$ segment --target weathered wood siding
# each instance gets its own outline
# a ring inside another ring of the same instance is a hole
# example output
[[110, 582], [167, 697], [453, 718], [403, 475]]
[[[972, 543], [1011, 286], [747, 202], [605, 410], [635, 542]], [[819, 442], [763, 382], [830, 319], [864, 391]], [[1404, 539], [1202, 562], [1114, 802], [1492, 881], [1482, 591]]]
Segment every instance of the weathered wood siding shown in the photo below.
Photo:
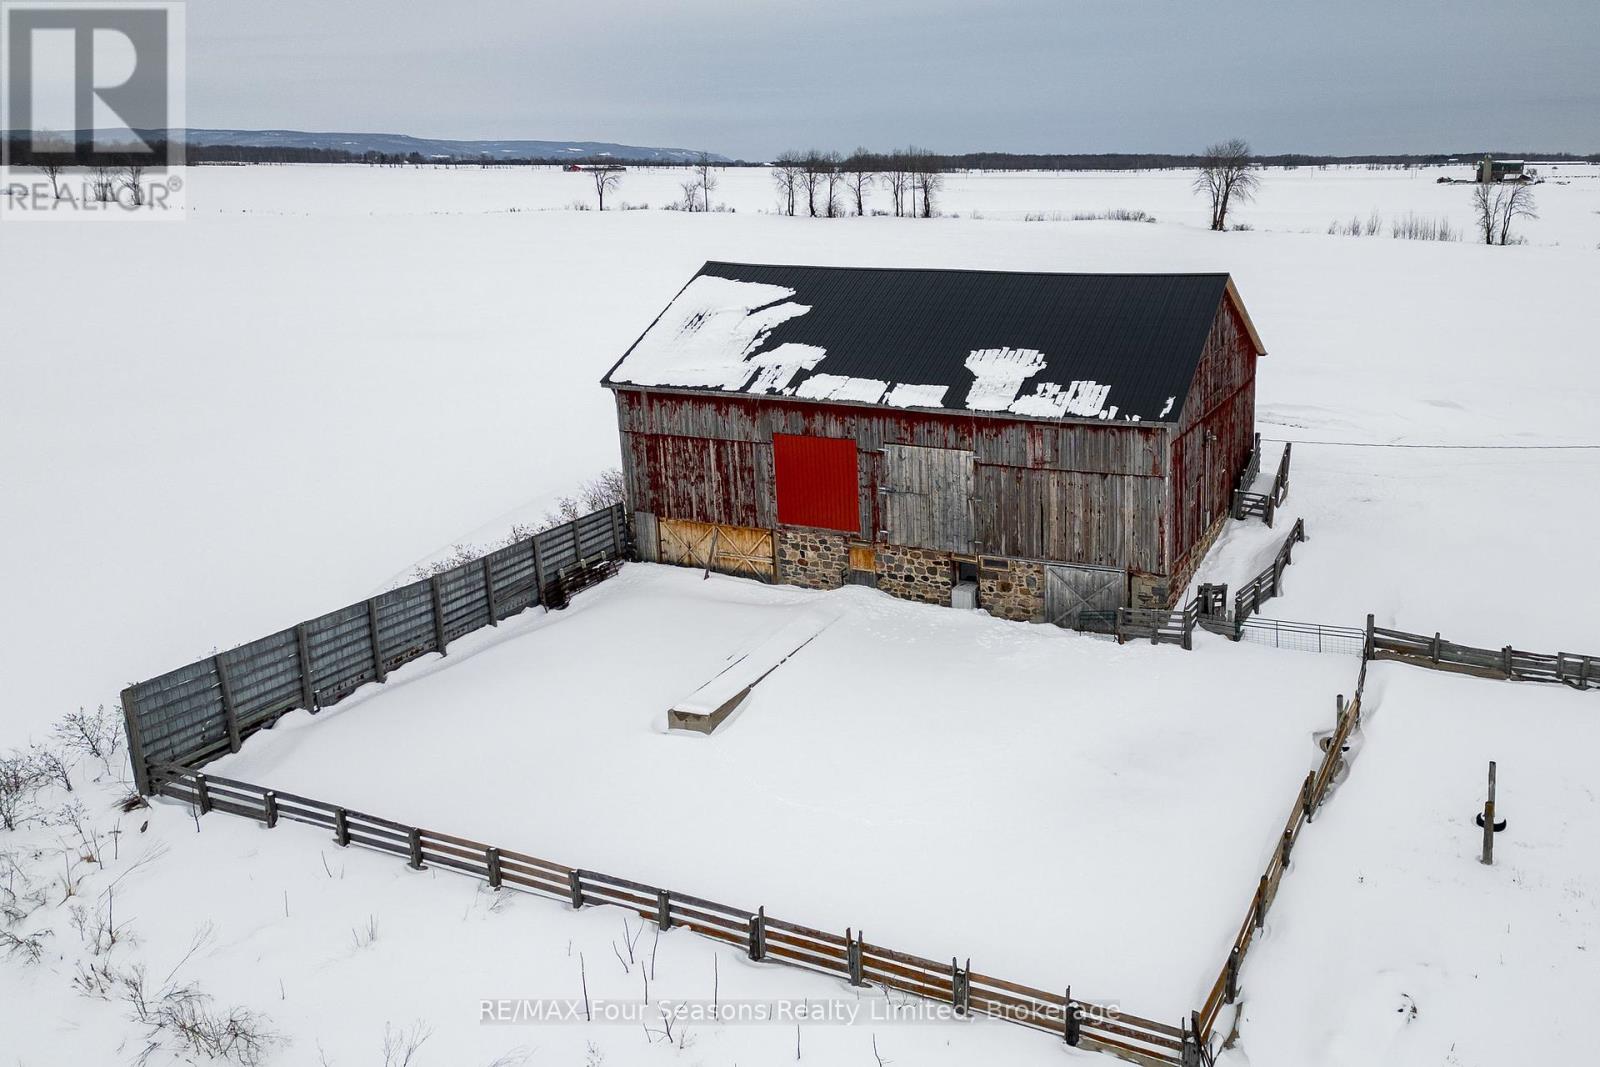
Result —
[[1154, 574], [1167, 574], [1170, 510], [1166, 489], [1170, 426], [1032, 421], [809, 403], [744, 396], [719, 397], [638, 390], [616, 391], [626, 482], [632, 507], [664, 517], [734, 525], [772, 527], [776, 522], [771, 446], [774, 433], [854, 439], [859, 450], [860, 526], [854, 533], [863, 540], [885, 541], [880, 532], [888, 528], [878, 488], [886, 485], [882, 449], [891, 444], [965, 451], [973, 453], [973, 543], [978, 552], [1122, 567]]
[[973, 498], [974, 460], [972, 451], [902, 445], [886, 445], [880, 463], [883, 481], [881, 506], [885, 516], [883, 530], [887, 543], [963, 553], [974, 552]]
[[1239, 315], [1230, 302], [1224, 300], [1212, 329], [1173, 439], [1167, 505], [1169, 518], [1167, 555], [1173, 575], [1186, 570], [1190, 554], [1202, 540], [1205, 532], [1228, 508], [1235, 481], [1251, 449], [1255, 423], [1255, 386], [1257, 357]]

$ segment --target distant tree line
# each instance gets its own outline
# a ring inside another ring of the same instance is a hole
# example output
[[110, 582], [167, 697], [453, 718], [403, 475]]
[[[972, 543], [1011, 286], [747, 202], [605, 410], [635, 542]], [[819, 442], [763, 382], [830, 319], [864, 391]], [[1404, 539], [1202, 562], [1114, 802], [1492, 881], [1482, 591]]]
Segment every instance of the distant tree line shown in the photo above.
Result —
[[[1193, 169], [1206, 165], [1205, 153], [1023, 153], [983, 152], [943, 154], [915, 148], [884, 153], [859, 148], [847, 156], [816, 150], [784, 153], [778, 160], [717, 162], [716, 166], [791, 166], [813, 156], [831, 156], [836, 163], [873, 161], [871, 169], [874, 174], [889, 174], [892, 161], [915, 162], [925, 174], [964, 170], [1112, 170]], [[505, 157], [482, 155], [426, 156], [420, 153], [355, 152], [341, 149], [282, 146], [187, 145], [184, 152], [188, 163], [299, 163], [397, 165], [441, 164], [489, 166], [517, 166], [621, 163], [630, 168], [695, 168], [705, 157], [705, 153], [683, 160], [625, 160], [607, 156]], [[1459, 153], [1324, 155], [1297, 153], [1254, 156], [1252, 162], [1261, 167], [1297, 167], [1347, 165], [1392, 166], [1438, 165], [1452, 160], [1473, 161], [1487, 153], [1475, 149]], [[1565, 152], [1487, 152], [1497, 158], [1525, 158], [1551, 162], [1600, 163], [1600, 153], [1584, 155]], [[33, 151], [28, 138], [12, 134], [8, 148], [13, 165], [31, 166]], [[158, 153], [165, 154], [165, 143], [158, 145]]]
[[938, 154], [914, 147], [880, 154], [861, 147], [849, 155], [815, 149], [785, 152], [771, 164], [781, 214], [829, 217], [866, 214], [866, 190], [875, 184], [887, 190], [894, 217], [933, 217], [937, 212], [937, 197], [943, 187], [944, 158]]

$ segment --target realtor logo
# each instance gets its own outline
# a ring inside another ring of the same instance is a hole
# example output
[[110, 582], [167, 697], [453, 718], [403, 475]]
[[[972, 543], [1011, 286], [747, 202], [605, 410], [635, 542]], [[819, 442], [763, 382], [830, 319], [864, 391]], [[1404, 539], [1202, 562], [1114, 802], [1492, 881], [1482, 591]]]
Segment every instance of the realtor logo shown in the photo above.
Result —
[[0, 164], [6, 168], [2, 209], [8, 216], [77, 214], [175, 216], [171, 194], [182, 188], [182, 179], [167, 170], [183, 162], [183, 4], [176, 2], [81, 3], [50, 0], [0, 0], [0, 53], [5, 75], [0, 80]]

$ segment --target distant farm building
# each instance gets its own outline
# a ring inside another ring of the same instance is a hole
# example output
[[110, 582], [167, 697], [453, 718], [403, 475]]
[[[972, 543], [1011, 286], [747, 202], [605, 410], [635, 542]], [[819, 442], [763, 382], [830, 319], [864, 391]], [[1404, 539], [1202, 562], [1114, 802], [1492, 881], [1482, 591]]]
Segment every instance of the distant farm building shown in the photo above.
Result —
[[1176, 602], [1229, 512], [1231, 493], [1253, 447], [1256, 360], [1266, 352], [1228, 275], [1095, 275], [706, 263], [602, 381], [616, 395], [626, 487], [643, 557], [823, 589], [854, 582], [930, 603], [981, 606], [1002, 617], [1065, 624], [1122, 606], [1167, 607]]
[[1476, 181], [1481, 184], [1495, 183], [1509, 181], [1521, 181], [1525, 179], [1525, 160], [1498, 160], [1485, 156], [1477, 165]]

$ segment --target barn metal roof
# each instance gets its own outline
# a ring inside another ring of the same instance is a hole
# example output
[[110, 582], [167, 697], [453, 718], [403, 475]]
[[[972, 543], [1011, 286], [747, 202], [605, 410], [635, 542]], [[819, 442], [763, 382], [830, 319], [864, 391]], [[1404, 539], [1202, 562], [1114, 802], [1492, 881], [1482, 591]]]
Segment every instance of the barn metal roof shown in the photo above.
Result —
[[787, 397], [804, 400], [1045, 418], [1161, 422], [1178, 420], [1219, 305], [1232, 299], [1259, 354], [1265, 354], [1227, 274], [1077, 274], [770, 265], [707, 262], [605, 378], [604, 385]]

